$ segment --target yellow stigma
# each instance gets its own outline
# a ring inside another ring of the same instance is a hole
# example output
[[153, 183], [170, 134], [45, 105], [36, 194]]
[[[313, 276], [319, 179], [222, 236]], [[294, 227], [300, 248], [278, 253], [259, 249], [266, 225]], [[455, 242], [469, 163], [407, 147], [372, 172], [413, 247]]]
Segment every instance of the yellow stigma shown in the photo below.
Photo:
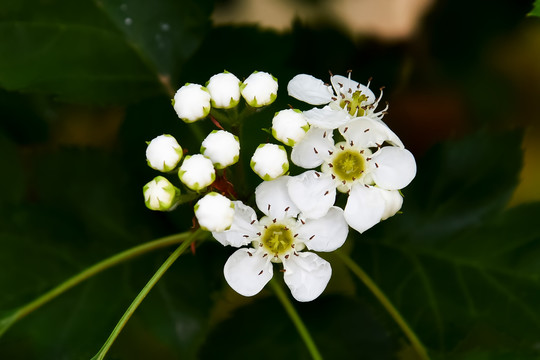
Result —
[[347, 151], [342, 151], [333, 159], [332, 163], [333, 165], [332, 170], [335, 175], [341, 180], [350, 181], [360, 178], [365, 170], [366, 166], [366, 162], [364, 158], [361, 154], [356, 151], [350, 150], [345, 150]]
[[365, 114], [365, 110], [361, 106], [362, 102], [366, 101], [368, 98], [367, 96], [361, 93], [361, 91], [356, 91], [349, 97], [343, 98], [340, 102], [340, 107], [347, 110], [351, 116], [362, 116]]
[[268, 252], [274, 255], [279, 255], [284, 253], [288, 251], [293, 243], [293, 237], [290, 230], [286, 226], [278, 224], [268, 226], [261, 238], [262, 243]]

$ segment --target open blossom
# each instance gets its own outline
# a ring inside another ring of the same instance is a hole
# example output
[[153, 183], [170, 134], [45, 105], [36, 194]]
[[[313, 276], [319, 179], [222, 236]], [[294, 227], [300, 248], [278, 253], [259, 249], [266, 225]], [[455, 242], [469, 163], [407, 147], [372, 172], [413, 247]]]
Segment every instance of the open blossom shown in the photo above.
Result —
[[221, 232], [213, 232], [213, 236], [222, 244], [241, 248], [231, 255], [224, 266], [224, 274], [227, 281], [234, 290], [245, 296], [252, 296], [260, 292], [273, 276], [273, 263], [283, 263], [284, 281], [297, 301], [311, 301], [318, 297], [324, 290], [331, 276], [332, 269], [328, 262], [308, 250], [327, 252], [336, 250], [345, 242], [348, 232], [348, 227], [344, 219], [342, 209], [332, 206], [326, 207], [326, 213], [317, 219], [305, 216], [289, 194], [291, 177], [284, 176], [275, 180], [264, 182], [258, 186], [255, 193], [257, 206], [264, 216], [258, 221], [254, 209], [236, 200], [233, 222], [229, 230]]
[[349, 72], [349, 77], [334, 75], [331, 76], [331, 86], [325, 84], [320, 80], [310, 75], [304, 74], [297, 75], [289, 82], [287, 87], [289, 95], [297, 99], [313, 105], [327, 105], [322, 108], [314, 108], [303, 113], [309, 124], [325, 129], [335, 129], [345, 124], [355, 118], [365, 116], [379, 121], [384, 115], [387, 108], [376, 112], [376, 109], [382, 97], [382, 88], [380, 96], [377, 99], [374, 94], [369, 88], [369, 84], [365, 86], [351, 79]]
[[[346, 141], [334, 143], [331, 131], [320, 129], [310, 129], [304, 140], [293, 149], [291, 158], [296, 165], [306, 168], [313, 168], [321, 165], [321, 172], [320, 177], [332, 180], [335, 188], [344, 193], [348, 193], [348, 199], [344, 211], [345, 218], [350, 226], [360, 232], [367, 230], [380, 221], [394, 215], [401, 207], [403, 201], [399, 191], [410, 183], [416, 174], [416, 164], [413, 155], [407, 150], [403, 148], [401, 141], [384, 125], [380, 122], [366, 117], [360, 117], [338, 129]], [[305, 191], [309, 192], [313, 185], [304, 181]]]

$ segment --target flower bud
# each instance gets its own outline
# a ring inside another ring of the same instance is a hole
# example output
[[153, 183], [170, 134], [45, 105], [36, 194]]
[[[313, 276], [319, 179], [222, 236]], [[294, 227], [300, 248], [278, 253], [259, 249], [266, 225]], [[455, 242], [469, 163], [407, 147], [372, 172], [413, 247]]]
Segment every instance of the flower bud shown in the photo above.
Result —
[[176, 93], [173, 100], [173, 106], [178, 116], [187, 123], [195, 122], [207, 116], [211, 108], [210, 101], [211, 99], [210, 94], [206, 88], [197, 84], [187, 84], [181, 87]]
[[304, 116], [301, 111], [294, 109], [287, 109], [276, 113], [272, 121], [272, 135], [278, 140], [287, 145], [292, 146], [303, 139], [309, 127], [309, 126]]
[[164, 172], [168, 172], [172, 170], [176, 167], [183, 156], [183, 151], [181, 147], [173, 136], [167, 134], [163, 135], [160, 135], [149, 142], [146, 151], [147, 164], [152, 168]]
[[272, 180], [286, 173], [289, 168], [289, 164], [286, 151], [283, 147], [273, 144], [261, 144], [256, 150], [251, 159], [250, 165], [254, 172], [266, 181]]
[[246, 79], [244, 81], [240, 87], [242, 96], [251, 107], [260, 107], [271, 104], [277, 98], [278, 82], [271, 74], [264, 72], [254, 72]]
[[201, 228], [208, 231], [213, 231], [220, 232], [228, 230], [232, 224], [234, 215], [234, 203], [230, 201], [227, 197], [221, 195], [215, 192], [210, 192], [203, 197], [195, 204], [194, 209], [195, 215]]
[[235, 135], [223, 130], [214, 130], [203, 140], [201, 148], [201, 153], [205, 156], [209, 158], [217, 169], [222, 169], [236, 163], [239, 158], [240, 144], [238, 139]]
[[234, 74], [227, 72], [213, 75], [208, 82], [206, 86], [211, 96], [211, 103], [213, 107], [227, 109], [232, 108], [238, 105], [240, 98], [240, 81]]
[[143, 193], [146, 205], [150, 210], [163, 211], [169, 211], [174, 209], [179, 204], [180, 190], [174, 186], [163, 176], [157, 176], [143, 187]]
[[180, 168], [178, 174], [181, 181], [189, 188], [195, 191], [200, 191], [212, 184], [215, 179], [215, 170], [211, 160], [201, 154], [197, 154], [192, 156], [186, 156]]

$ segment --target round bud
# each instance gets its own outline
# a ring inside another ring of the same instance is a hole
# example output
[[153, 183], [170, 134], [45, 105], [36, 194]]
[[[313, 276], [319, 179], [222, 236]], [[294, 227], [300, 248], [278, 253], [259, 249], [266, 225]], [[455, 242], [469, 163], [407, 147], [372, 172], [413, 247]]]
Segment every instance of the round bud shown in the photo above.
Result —
[[179, 204], [180, 190], [171, 184], [165, 177], [157, 176], [143, 187], [143, 193], [145, 201], [145, 205], [151, 210], [160, 211], [169, 211], [174, 209]]
[[225, 72], [218, 74], [212, 76], [206, 85], [206, 87], [211, 96], [211, 102], [213, 107], [227, 109], [232, 108], [238, 105], [240, 98], [240, 81], [233, 73]]
[[197, 154], [192, 156], [186, 156], [179, 170], [178, 174], [181, 181], [184, 184], [189, 188], [195, 191], [199, 191], [204, 189], [211, 184], [212, 184], [215, 179], [215, 170], [211, 160], [201, 154]]
[[251, 159], [250, 165], [254, 172], [264, 180], [267, 181], [275, 179], [280, 176], [285, 174], [289, 168], [289, 164], [286, 151], [283, 147], [273, 144], [261, 144], [256, 150]]
[[194, 209], [195, 215], [201, 228], [208, 231], [222, 232], [229, 229], [232, 224], [234, 215], [234, 204], [226, 197], [214, 192], [210, 192], [203, 197], [195, 204]]
[[278, 82], [271, 74], [264, 72], [254, 72], [246, 79], [244, 81], [241, 86], [241, 94], [248, 104], [253, 107], [260, 107], [271, 104], [277, 98]]
[[173, 100], [173, 106], [178, 116], [187, 123], [195, 122], [207, 116], [211, 108], [210, 101], [211, 97], [207, 89], [201, 85], [195, 84], [187, 84], [181, 87], [176, 93]]
[[240, 145], [238, 138], [234, 135], [224, 130], [213, 130], [203, 141], [201, 147], [201, 153], [205, 156], [209, 158], [217, 169], [222, 169], [236, 163], [239, 159]]
[[285, 144], [291, 146], [293, 146], [304, 138], [309, 126], [304, 116], [301, 111], [294, 109], [288, 109], [277, 112], [272, 121], [272, 133], [275, 138]]
[[152, 168], [164, 172], [168, 172], [172, 170], [176, 167], [183, 156], [183, 151], [181, 147], [173, 136], [165, 134], [166, 135], [160, 135], [149, 142], [146, 151], [146, 157], [148, 165]]

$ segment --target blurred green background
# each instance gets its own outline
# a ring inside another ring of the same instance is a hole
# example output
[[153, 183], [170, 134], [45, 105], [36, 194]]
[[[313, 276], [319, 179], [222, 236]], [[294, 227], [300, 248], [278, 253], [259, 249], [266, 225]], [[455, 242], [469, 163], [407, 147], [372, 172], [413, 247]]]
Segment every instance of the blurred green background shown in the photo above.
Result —
[[[306, 110], [305, 105], [287, 96], [286, 83], [297, 73], [307, 73], [327, 81], [329, 70], [338, 75], [352, 69], [352, 78], [363, 83], [373, 76], [372, 88], [384, 87], [390, 110], [384, 119], [418, 158], [418, 176], [406, 190], [403, 212], [361, 235], [352, 232], [344, 250], [373, 277], [427, 347], [433, 359], [538, 359], [540, 355], [540, 170], [540, 18], [526, 15], [533, 9], [532, 1], [398, 0], [371, 1], [281, 0], [159, 0], [3, 0], [0, 6], [0, 147], [3, 161], [0, 182], [0, 316], [5, 315], [95, 262], [148, 240], [190, 229], [193, 214], [189, 205], [169, 213], [153, 213], [144, 206], [141, 187], [157, 174], [145, 165], [145, 142], [165, 132], [173, 135], [192, 153], [198, 152], [202, 135], [215, 128], [209, 120], [197, 124], [198, 131], [180, 121], [169, 103], [174, 91], [186, 82], [205, 84], [210, 76], [225, 69], [244, 79], [255, 70], [271, 72], [281, 83], [277, 102], [255, 115], [242, 140], [244, 166], [258, 143], [270, 140], [262, 128], [269, 128], [273, 113], [290, 105]], [[309, 354], [284, 310], [269, 289], [252, 298], [244, 298], [228, 288], [221, 270], [232, 249], [208, 241], [177, 261], [140, 307], [110, 351], [109, 359], [309, 359]], [[95, 276], [15, 324], [0, 339], [0, 359], [89, 359], [97, 352], [128, 305], [173, 249], [152, 252]], [[371, 294], [333, 254], [324, 254], [335, 270], [325, 294], [312, 303], [295, 304], [326, 359], [416, 359], [402, 332]], [[248, 172], [248, 187], [257, 186], [256, 176]]]

